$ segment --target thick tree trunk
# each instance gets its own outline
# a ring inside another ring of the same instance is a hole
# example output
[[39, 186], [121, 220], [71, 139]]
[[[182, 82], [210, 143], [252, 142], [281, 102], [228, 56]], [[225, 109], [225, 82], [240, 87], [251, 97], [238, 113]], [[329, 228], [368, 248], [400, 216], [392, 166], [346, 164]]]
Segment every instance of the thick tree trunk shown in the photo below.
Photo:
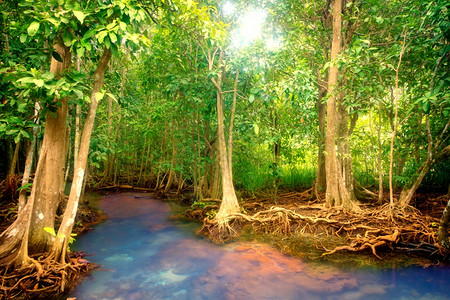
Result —
[[81, 139], [79, 155], [77, 160], [77, 164], [74, 171], [74, 176], [68, 201], [58, 233], [57, 235], [65, 238], [59, 238], [57, 236], [53, 245], [53, 249], [55, 256], [55, 260], [63, 262], [65, 258], [66, 249], [69, 241], [78, 207], [80, 196], [82, 189], [89, 151], [90, 141], [98, 105], [97, 94], [100, 90], [103, 84], [105, 71], [111, 57], [111, 51], [105, 48], [102, 56], [99, 61], [98, 66], [94, 74], [94, 80], [93, 87], [90, 99], [91, 100], [87, 116], [85, 122]]
[[212, 165], [212, 176], [210, 184], [209, 197], [213, 199], [219, 199], [221, 194], [221, 180], [220, 164], [218, 154], [217, 147], [213, 147], [217, 150], [211, 152], [212, 158], [214, 162], [214, 165]]
[[[30, 217], [35, 203], [34, 198], [35, 193], [32, 193], [28, 199], [27, 204], [20, 211], [16, 219], [0, 236], [0, 265], [13, 265], [17, 267], [29, 265], [28, 249], [29, 231], [31, 225], [30, 222]], [[35, 178], [40, 178], [45, 162], [44, 160], [39, 160], [36, 170]], [[42, 155], [46, 157], [46, 149], [43, 148]]]
[[[38, 164], [42, 164], [42, 171], [39, 175], [35, 177], [31, 194], [34, 198], [34, 204], [32, 212], [29, 233], [29, 247], [30, 253], [41, 253], [49, 250], [52, 243], [52, 236], [43, 229], [46, 227], [54, 228], [54, 221], [57, 207], [60, 200], [64, 173], [65, 161], [65, 153], [67, 108], [68, 99], [67, 98], [58, 100], [59, 104], [55, 113], [47, 113], [43, 142]], [[71, 63], [71, 52], [61, 41], [54, 45], [54, 51], [58, 52], [63, 60], [62, 63], [52, 58], [50, 69], [51, 72], [58, 74], [69, 67]]]
[[[355, 209], [356, 207], [352, 201], [351, 196], [344, 183], [344, 179], [341, 171], [341, 167], [337, 158], [336, 149], [336, 133], [339, 125], [337, 120], [336, 105], [337, 92], [335, 91], [338, 83], [338, 66], [334, 63], [329, 69], [328, 88], [328, 93], [329, 97], [327, 105], [327, 123], [325, 143], [325, 147], [326, 183], [327, 187], [326, 192], [326, 205], [329, 207], [338, 206], [342, 206], [347, 209]], [[341, 44], [342, 12], [342, 0], [334, 0], [333, 7], [333, 35], [331, 51], [331, 61], [335, 62], [340, 52]]]

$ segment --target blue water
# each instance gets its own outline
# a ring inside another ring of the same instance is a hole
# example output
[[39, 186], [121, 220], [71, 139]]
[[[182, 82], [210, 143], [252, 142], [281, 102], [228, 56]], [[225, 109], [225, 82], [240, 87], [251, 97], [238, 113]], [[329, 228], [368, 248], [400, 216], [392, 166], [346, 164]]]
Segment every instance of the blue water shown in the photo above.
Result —
[[146, 194], [124, 193], [124, 194], [104, 196], [99, 203], [100, 207], [109, 217], [106, 221], [96, 226], [94, 230], [80, 237], [72, 247], [76, 251], [81, 250], [94, 255], [86, 258], [102, 266], [87, 278], [70, 294], [78, 300], [97, 299], [253, 299], [393, 299], [450, 299], [450, 268], [437, 266], [428, 268], [412, 267], [396, 270], [344, 270], [331, 266], [307, 263], [299, 259], [288, 256], [266, 245], [257, 243], [236, 243], [224, 246], [215, 245], [195, 235], [198, 224], [167, 220], [171, 210], [167, 204], [153, 199]]

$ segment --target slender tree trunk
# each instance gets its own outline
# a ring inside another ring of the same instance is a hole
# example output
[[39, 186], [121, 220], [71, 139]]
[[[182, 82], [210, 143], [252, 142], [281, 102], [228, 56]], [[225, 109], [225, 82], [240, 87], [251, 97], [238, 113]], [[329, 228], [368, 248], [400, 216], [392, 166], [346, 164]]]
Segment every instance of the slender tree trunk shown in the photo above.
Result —
[[[316, 186], [318, 192], [324, 192], [326, 189], [326, 183], [325, 160], [325, 122], [326, 106], [323, 100], [326, 95], [326, 90], [323, 86], [319, 86], [319, 92], [317, 101], [318, 117], [319, 126], [318, 131], [318, 167], [316, 175]], [[319, 82], [326, 84], [321, 79], [319, 73]]]
[[348, 116], [347, 109], [343, 103], [343, 96], [341, 93], [338, 98], [338, 132], [337, 144], [339, 165], [341, 166], [341, 170], [343, 181], [344, 188], [349, 192], [351, 202], [356, 200], [354, 189], [354, 184], [353, 171], [351, 151], [350, 146], [349, 139]]
[[66, 144], [66, 148], [65, 152], [67, 157], [67, 161], [65, 171], [65, 173], [63, 185], [63, 190], [64, 192], [67, 182], [70, 171], [71, 155], [71, 138], [70, 140], [71, 133], [70, 126], [68, 126], [67, 129]]
[[[27, 150], [26, 159], [23, 176], [21, 185], [22, 187], [29, 183], [29, 181], [33, 164], [34, 153], [35, 151], [37, 139], [38, 132], [39, 114], [39, 109], [40, 105], [36, 100], [35, 104], [34, 117], [34, 122], [35, 126], [32, 130], [32, 139], [29, 144]], [[25, 207], [26, 201], [26, 197], [27, 193], [26, 189], [22, 189], [19, 194], [18, 209], [19, 213]]]
[[399, 90], [399, 72], [402, 60], [402, 58], [406, 48], [406, 32], [404, 32], [404, 37], [402, 46], [397, 67], [395, 70], [396, 74], [395, 81], [395, 89], [393, 93], [394, 99], [394, 113], [393, 126], [392, 124], [393, 130], [390, 146], [390, 155], [389, 178], [389, 183], [390, 203], [391, 211], [394, 207], [394, 200], [393, 193], [394, 189], [393, 184], [393, 174], [394, 152], [394, 142], [397, 131], [398, 121], [398, 112]]
[[378, 183], [378, 204], [382, 205], [383, 199], [383, 178], [382, 157], [382, 143], [381, 139], [382, 119], [382, 102], [380, 99], [379, 104], [379, 111], [378, 122], [379, 122], [377, 130], [378, 151], [378, 155], [377, 159], [378, 165], [378, 178], [379, 176]]
[[[227, 146], [225, 140], [224, 109], [223, 111], [223, 95], [221, 87], [222, 83], [222, 78], [224, 70], [222, 70], [222, 74], [219, 76], [217, 82], [213, 77], [211, 80], [216, 88], [217, 92], [217, 109], [218, 131], [217, 129], [218, 137], [218, 155], [222, 177], [222, 186], [223, 190], [222, 201], [218, 212], [215, 218], [219, 222], [227, 216], [234, 213], [238, 213], [240, 210], [239, 205], [233, 184], [229, 158], [230, 153], [227, 150]], [[223, 51], [220, 51], [219, 62], [219, 66], [222, 66]]]
[[[440, 245], [446, 248], [450, 248], [448, 234], [448, 230], [450, 218], [450, 197], [445, 208], [442, 216], [440, 220], [440, 223], [437, 235], [438, 236], [438, 240]], [[449, 192], [450, 190], [450, 185], [449, 187]]]
[[172, 130], [172, 152], [171, 167], [169, 171], [169, 175], [166, 186], [164, 190], [164, 193], [167, 193], [170, 189], [171, 188], [174, 176], [175, 163], [175, 159], [177, 154], [175, 141], [173, 129]]
[[[75, 127], [74, 148], [74, 166], [76, 166], [77, 162], [80, 140], [80, 127], [81, 109], [81, 105], [77, 103], [76, 105], [75, 122]], [[81, 71], [81, 59], [77, 56], [76, 63], [76, 67], [77, 71]]]
[[103, 84], [104, 78], [104, 74], [111, 57], [111, 52], [109, 49], [105, 48], [98, 64], [98, 66], [94, 74], [94, 80], [93, 87], [90, 99], [90, 103], [81, 138], [79, 156], [77, 160], [77, 165], [74, 171], [74, 177], [66, 209], [57, 235], [65, 238], [56, 238], [53, 246], [53, 250], [55, 254], [55, 260], [63, 262], [65, 258], [66, 249], [68, 244], [74, 223], [75, 218], [83, 185], [84, 176], [86, 168], [89, 151], [89, 146], [95, 118], [98, 105], [97, 94], [100, 90]]
[[20, 138], [16, 144], [15, 143], [15, 148], [12, 161], [11, 164], [9, 172], [9, 175], [15, 175], [16, 173], [16, 168], [18, 160], [19, 152], [21, 143], [21, 139]]

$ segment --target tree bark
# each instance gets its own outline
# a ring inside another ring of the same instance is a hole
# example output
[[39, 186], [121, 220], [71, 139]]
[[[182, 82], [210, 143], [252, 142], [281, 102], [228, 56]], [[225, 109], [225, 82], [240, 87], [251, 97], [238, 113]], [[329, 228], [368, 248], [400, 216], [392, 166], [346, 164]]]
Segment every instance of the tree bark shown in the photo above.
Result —
[[19, 152], [21, 143], [21, 139], [20, 138], [16, 144], [15, 143], [15, 148], [12, 161], [11, 164], [9, 172], [9, 175], [13, 175], [16, 174], [16, 168], [18, 160]]
[[336, 135], [338, 124], [336, 109], [336, 104], [337, 92], [335, 91], [338, 83], [338, 69], [336, 63], [341, 47], [342, 10], [342, 0], [334, 0], [333, 7], [333, 36], [331, 50], [331, 60], [333, 63], [329, 70], [328, 87], [328, 92], [329, 98], [327, 104], [327, 122], [325, 144], [325, 149], [326, 183], [327, 187], [326, 192], [326, 203], [327, 207], [342, 206], [346, 209], [356, 209], [355, 204], [352, 202], [350, 194], [346, 187], [345, 187], [340, 165], [336, 153]]
[[[23, 176], [21, 185], [22, 187], [29, 183], [29, 181], [33, 164], [34, 152], [35, 152], [37, 139], [39, 118], [39, 103], [37, 102], [35, 103], [34, 122], [35, 126], [32, 130], [32, 139], [29, 144], [27, 150], [26, 158]], [[19, 194], [18, 209], [18, 213], [25, 207], [26, 201], [26, 197], [27, 193], [26, 189], [22, 189]]]
[[56, 261], [65, 261], [65, 255], [74, 223], [75, 218], [78, 207], [80, 196], [82, 189], [89, 151], [90, 141], [98, 105], [97, 94], [101, 89], [104, 79], [104, 74], [111, 57], [111, 53], [110, 49], [105, 48], [98, 64], [98, 66], [94, 74], [94, 80], [93, 87], [90, 99], [90, 103], [81, 138], [80, 149], [76, 167], [75, 167], [73, 180], [70, 193], [69, 198], [57, 236], [53, 245], [53, 249]]
[[[222, 177], [222, 190], [223, 188], [222, 201], [219, 210], [215, 218], [220, 222], [227, 216], [234, 213], [238, 213], [240, 210], [239, 205], [233, 184], [231, 171], [230, 168], [229, 154], [227, 150], [225, 139], [223, 100], [223, 93], [221, 87], [224, 70], [222, 70], [222, 74], [218, 76], [217, 82], [213, 77], [211, 80], [216, 88], [217, 92], [217, 112], [218, 128], [217, 132], [218, 136], [218, 155]], [[223, 52], [220, 50], [219, 59], [219, 66], [222, 67], [222, 62]]]
[[[318, 167], [316, 175], [316, 184], [318, 192], [324, 192], [326, 189], [326, 182], [325, 159], [325, 122], [326, 106], [323, 101], [326, 94], [326, 89], [319, 84], [319, 92], [317, 101], [318, 119], [319, 124], [318, 133]], [[326, 84], [321, 79], [319, 73], [319, 82]]]
[[[448, 228], [450, 219], [450, 197], [445, 208], [442, 216], [440, 220], [440, 223], [438, 231], [438, 240], [440, 245], [446, 248], [449, 248]], [[449, 187], [449, 192], [450, 190], [450, 185]]]
[[[43, 230], [46, 227], [54, 228], [54, 221], [57, 207], [60, 200], [64, 173], [65, 162], [66, 122], [68, 110], [67, 108], [68, 98], [57, 100], [54, 101], [60, 103], [57, 108], [56, 113], [47, 113], [43, 142], [39, 159], [38, 165], [42, 165], [42, 171], [39, 175], [35, 177], [31, 195], [34, 199], [34, 204], [31, 216], [29, 235], [29, 247], [30, 253], [41, 253], [49, 250], [52, 243], [52, 236]], [[54, 49], [61, 57], [64, 62], [59, 62], [52, 57], [50, 71], [57, 74], [70, 67], [71, 63], [71, 52], [60, 40], [54, 45]]]

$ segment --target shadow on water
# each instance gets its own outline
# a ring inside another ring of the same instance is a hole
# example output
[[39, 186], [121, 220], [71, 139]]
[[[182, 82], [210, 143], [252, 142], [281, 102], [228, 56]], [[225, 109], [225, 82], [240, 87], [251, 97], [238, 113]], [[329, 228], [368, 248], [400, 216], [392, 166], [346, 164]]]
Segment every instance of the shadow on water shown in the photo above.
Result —
[[202, 239], [194, 234], [199, 224], [167, 220], [170, 213], [168, 204], [155, 200], [144, 194], [123, 193], [125, 194], [104, 196], [100, 203], [100, 208], [109, 216], [105, 222], [96, 226], [94, 230], [80, 237], [72, 248], [94, 254], [88, 259], [102, 266], [79, 285], [70, 296], [80, 299], [296, 299], [448, 299], [450, 275], [450, 270], [445, 267], [432, 267], [425, 269], [418, 267], [410, 267], [399, 270], [385, 270], [367, 269], [350, 271], [327, 265], [306, 263], [297, 258], [290, 257], [266, 245], [259, 243], [242, 242], [219, 246]]

